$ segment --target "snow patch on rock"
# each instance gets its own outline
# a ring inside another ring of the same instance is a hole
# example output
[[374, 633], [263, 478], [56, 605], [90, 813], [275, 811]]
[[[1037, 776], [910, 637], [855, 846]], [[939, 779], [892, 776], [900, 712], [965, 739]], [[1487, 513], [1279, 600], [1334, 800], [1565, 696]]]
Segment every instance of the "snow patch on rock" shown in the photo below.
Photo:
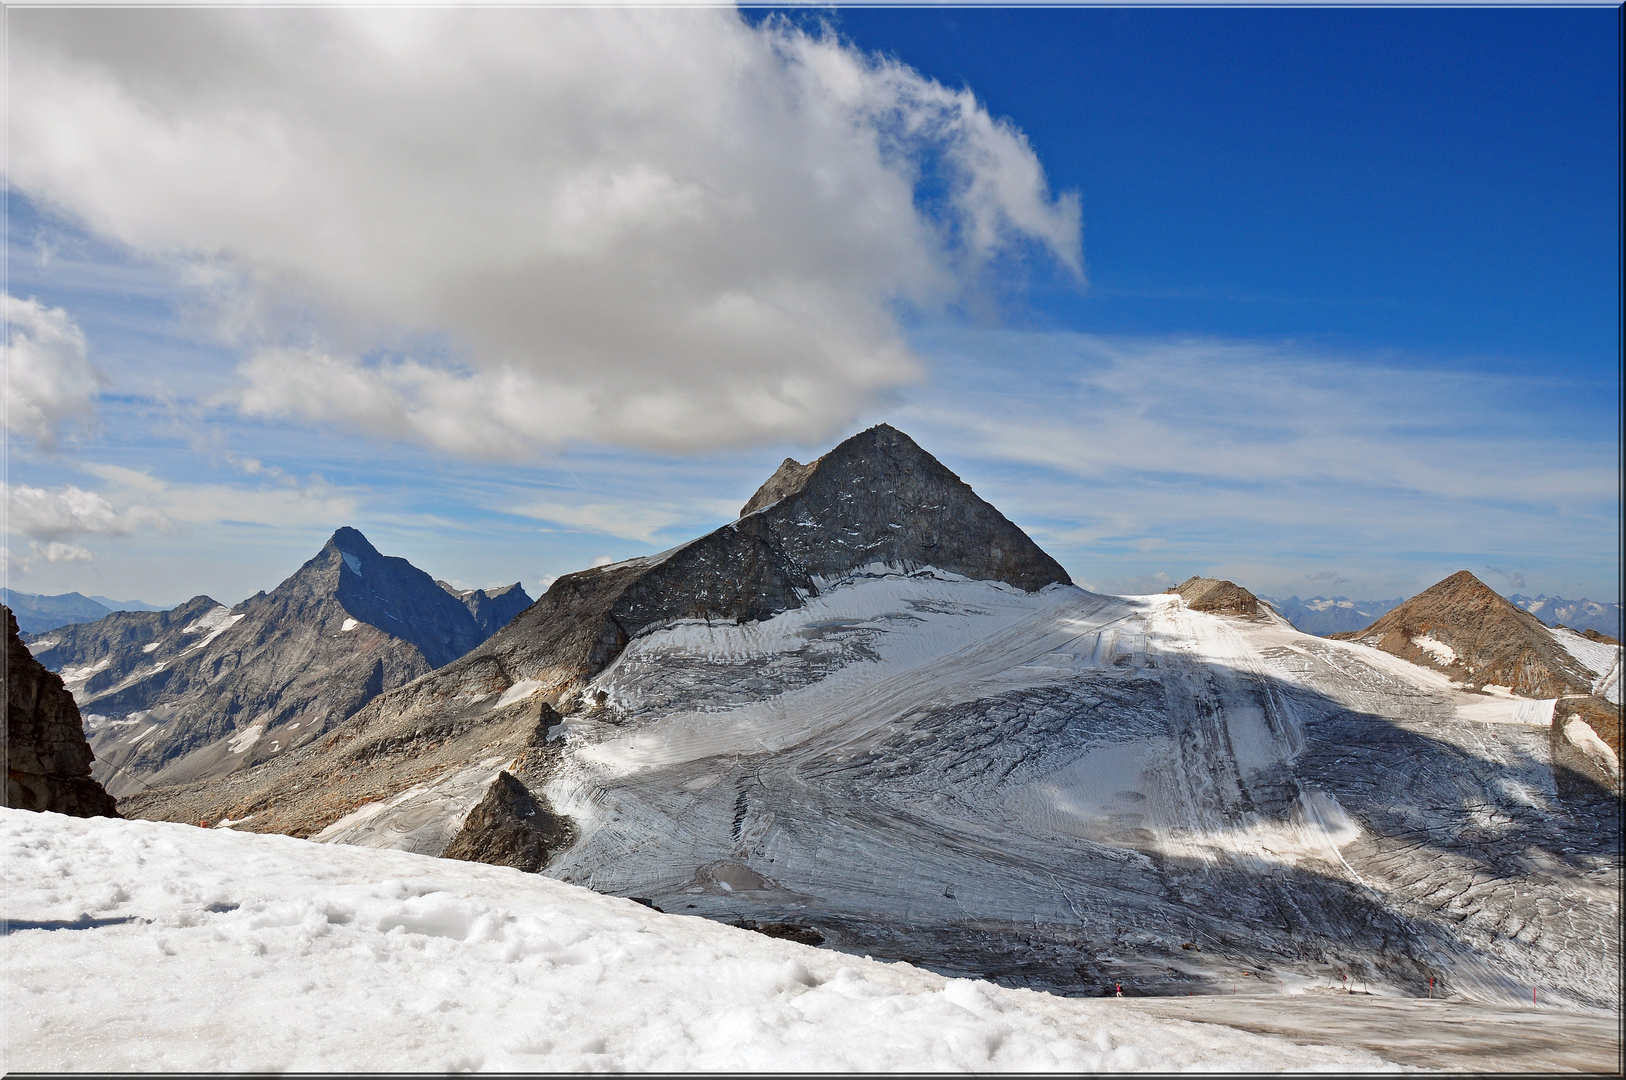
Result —
[[227, 749], [234, 754], [240, 754], [245, 752], [253, 746], [264, 733], [266, 725], [262, 722], [257, 722], [238, 732], [227, 740]]
[[1620, 763], [1616, 754], [1591, 726], [1578, 717], [1573, 717], [1564, 724], [1564, 734], [1567, 739], [1590, 758], [1604, 766], [1614, 775], [1619, 776], [1621, 771]]
[[1448, 666], [1456, 663], [1458, 659], [1457, 655], [1452, 647], [1428, 634], [1412, 637], [1412, 643], [1429, 655], [1435, 661], [1441, 665]]
[[543, 688], [544, 683], [537, 680], [520, 680], [504, 691], [492, 707], [495, 710], [525, 699], [533, 695]]
[[1601, 696], [1615, 704], [1622, 704], [1621, 678], [1622, 646], [1594, 641], [1568, 628], [1558, 628], [1550, 631], [1557, 642], [1574, 658], [1594, 675], [1592, 693]]

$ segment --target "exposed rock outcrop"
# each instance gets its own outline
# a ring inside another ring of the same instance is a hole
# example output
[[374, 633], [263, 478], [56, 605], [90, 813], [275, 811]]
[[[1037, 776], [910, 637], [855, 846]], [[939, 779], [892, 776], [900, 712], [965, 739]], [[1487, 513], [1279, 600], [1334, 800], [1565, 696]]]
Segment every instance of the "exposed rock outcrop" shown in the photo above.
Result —
[[[132, 800], [140, 816], [184, 820], [253, 814], [249, 828], [310, 836], [363, 802], [427, 783], [491, 754], [520, 755], [533, 734], [537, 700], [568, 711], [595, 706], [579, 700], [580, 688], [615, 660], [633, 636], [681, 620], [752, 622], [783, 612], [854, 574], [933, 570], [1032, 591], [1071, 580], [1059, 564], [959, 478], [902, 433], [883, 424], [856, 435], [806, 466], [787, 460], [747, 503], [742, 518], [665, 553], [562, 576], [512, 623], [470, 654], [369, 704], [324, 741], [227, 783], [188, 785]], [[514, 765], [516, 777], [535, 791], [539, 787], [525, 765]]]
[[1214, 579], [1193, 576], [1167, 592], [1180, 595], [1190, 609], [1210, 613], [1243, 616], [1257, 616], [1260, 612], [1260, 605], [1257, 597], [1249, 591], [1228, 580]]
[[484, 797], [469, 813], [460, 832], [443, 853], [446, 858], [514, 867], [527, 872], [535, 872], [545, 866], [552, 852], [568, 845], [574, 834], [568, 819], [558, 815], [544, 802], [539, 802], [525, 786], [504, 770], [488, 788]]
[[1557, 698], [1569, 695], [1591, 695], [1595, 677], [1556, 641], [1551, 631], [1535, 616], [1511, 603], [1464, 569], [1406, 601], [1363, 630], [1333, 635], [1337, 639], [1357, 640], [1417, 664], [1444, 672], [1457, 681], [1474, 688], [1493, 684], [1530, 698]]
[[59, 676], [38, 663], [21, 640], [15, 616], [9, 608], [0, 608], [5, 613], [7, 640], [5, 679], [6, 729], [5, 753], [7, 772], [5, 806], [85, 817], [99, 816], [118, 817], [114, 800], [90, 775], [94, 756], [85, 738], [77, 706]]
[[450, 591], [404, 559], [381, 555], [355, 528], [340, 528], [313, 558], [269, 594], [262, 593], [230, 609], [202, 595], [168, 612], [119, 612], [93, 623], [64, 627], [32, 639], [41, 661], [62, 674], [81, 706], [103, 783], [121, 796], [151, 787], [221, 776], [308, 744], [378, 696], [459, 657], [489, 638], [498, 619], [528, 605], [529, 599], [517, 585], [494, 594]]
[[461, 601], [470, 613], [483, 640], [504, 627], [533, 602], [519, 582], [505, 587], [488, 591], [483, 589], [460, 590], [443, 581], [436, 581], [438, 585]]

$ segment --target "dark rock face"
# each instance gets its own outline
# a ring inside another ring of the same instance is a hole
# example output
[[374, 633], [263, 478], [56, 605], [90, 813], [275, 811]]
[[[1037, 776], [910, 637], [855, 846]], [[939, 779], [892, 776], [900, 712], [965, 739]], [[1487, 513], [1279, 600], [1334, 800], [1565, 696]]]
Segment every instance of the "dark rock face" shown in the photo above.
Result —
[[462, 602], [474, 620], [483, 640], [500, 630], [533, 602], [519, 582], [499, 589], [488, 591], [481, 589], [459, 590], [442, 580], [435, 583]]
[[[1521, 609], [1486, 586], [1468, 571], [1459, 571], [1405, 602], [1363, 630], [1334, 635], [1338, 639], [1357, 640], [1423, 666], [1446, 672], [1453, 679], [1475, 688], [1490, 684], [1506, 687], [1519, 695], [1534, 698], [1556, 698], [1571, 695], [1590, 696], [1593, 679], [1535, 616]], [[1421, 637], [1449, 648], [1456, 658], [1448, 660], [1437, 644], [1432, 650], [1417, 643]]]
[[378, 696], [464, 654], [491, 635], [481, 628], [529, 600], [519, 588], [465, 598], [449, 592], [404, 559], [382, 556], [357, 529], [341, 528], [311, 560], [269, 594], [262, 593], [230, 609], [202, 595], [169, 612], [119, 612], [91, 624], [66, 627], [32, 639], [42, 661], [62, 674], [80, 703], [103, 782], [120, 795], [230, 773], [307, 744]]
[[20, 638], [16, 618], [9, 608], [5, 608], [7, 641], [5, 696], [6, 702], [6, 806], [85, 817], [99, 816], [118, 817], [114, 800], [90, 775], [94, 756], [84, 736], [77, 706], [60, 678], [34, 659]]
[[514, 867], [526, 872], [535, 872], [545, 866], [552, 853], [568, 845], [574, 835], [568, 819], [556, 815], [507, 771], [503, 771], [490, 786], [481, 802], [471, 810], [461, 831], [443, 853], [446, 858]]
[[1259, 602], [1257, 597], [1249, 591], [1228, 580], [1211, 579], [1194, 576], [1167, 592], [1179, 594], [1191, 610], [1220, 614], [1243, 616], [1255, 616], [1259, 614]]
[[[222, 783], [194, 784], [131, 802], [141, 816], [178, 820], [255, 814], [249, 828], [309, 836], [364, 801], [420, 783], [429, 770], [466, 766], [472, 755], [522, 750], [536, 724], [520, 714], [539, 700], [566, 711], [595, 706], [579, 700], [580, 687], [613, 662], [634, 635], [681, 619], [757, 621], [795, 607], [854, 572], [878, 565], [907, 573], [929, 568], [1033, 591], [1070, 580], [1060, 565], [972, 489], [902, 433], [883, 425], [855, 435], [807, 466], [787, 460], [749, 502], [741, 519], [663, 554], [566, 575], [490, 640], [452, 664], [368, 703], [324, 744], [301, 747], [296, 756]], [[499, 707], [510, 689], [529, 690], [525, 700]], [[538, 777], [521, 766], [517, 778], [536, 789]], [[298, 795], [289, 790], [295, 776], [304, 783]]]
[[737, 527], [760, 537], [808, 576], [835, 577], [869, 564], [882, 563], [910, 571], [928, 566], [980, 580], [1002, 581], [1031, 592], [1053, 583], [1071, 583], [1066, 571], [1003, 515], [910, 438], [885, 424], [856, 435], [806, 467], [788, 460], [747, 504]]

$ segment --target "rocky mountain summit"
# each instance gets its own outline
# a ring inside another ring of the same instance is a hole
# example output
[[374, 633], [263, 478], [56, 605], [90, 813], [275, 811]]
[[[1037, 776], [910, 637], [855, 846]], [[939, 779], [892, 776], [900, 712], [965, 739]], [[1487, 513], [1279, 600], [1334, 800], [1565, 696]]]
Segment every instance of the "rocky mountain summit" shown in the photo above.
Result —
[[270, 593], [261, 593], [230, 609], [202, 595], [168, 612], [118, 612], [92, 623], [62, 627], [30, 639], [43, 663], [59, 672], [81, 706], [103, 780], [115, 794], [226, 774], [308, 743], [379, 695], [462, 656], [489, 638], [504, 617], [530, 603], [518, 584], [493, 594], [446, 588], [404, 559], [381, 555], [357, 529], [341, 527], [313, 558]]
[[1248, 590], [1230, 581], [1194, 576], [1166, 592], [1179, 595], [1191, 610], [1211, 613], [1250, 617], [1260, 616], [1261, 610], [1259, 599]]
[[3, 608], [7, 635], [5, 681], [6, 728], [5, 751], [7, 774], [4, 806], [84, 817], [117, 815], [114, 800], [91, 776], [92, 752], [82, 730], [80, 713], [60, 677], [35, 660], [20, 638], [16, 618], [8, 606]]
[[[1065, 570], [1016, 526], [904, 433], [882, 424], [853, 436], [808, 465], [787, 460], [744, 506], [740, 519], [667, 552], [564, 576], [499, 634], [454, 663], [374, 701], [319, 744], [308, 745], [253, 773], [141, 797], [139, 815], [175, 819], [253, 816], [249, 828], [311, 836], [357, 808], [420, 786], [462, 791], [459, 800], [478, 799], [499, 763], [532, 787], [549, 762], [549, 716], [598, 707], [581, 690], [642, 633], [687, 620], [743, 625], [794, 609], [853, 575], [926, 574], [990, 581], [1024, 593], [1071, 582]], [[438, 855], [453, 841], [437, 824], [403, 846]]]
[[519, 582], [489, 591], [482, 589], [459, 589], [444, 581], [437, 580], [436, 584], [463, 603], [469, 612], [482, 639], [487, 638], [501, 629], [533, 602]]
[[1530, 612], [1495, 593], [1467, 571], [1460, 571], [1405, 602], [1362, 631], [1333, 635], [1335, 639], [1354, 640], [1440, 672], [1471, 691], [1552, 701], [1551, 723], [1555, 756], [1572, 770], [1618, 793], [1622, 786], [1621, 651], [1618, 641], [1592, 630], [1585, 634], [1566, 627], [1549, 628]]
[[1555, 698], [1570, 694], [1590, 695], [1596, 676], [1555, 640], [1552, 632], [1530, 613], [1518, 608], [1464, 569], [1404, 602], [1363, 630], [1332, 635], [1337, 639], [1359, 641], [1420, 665], [1438, 670], [1474, 689], [1498, 685], [1517, 695], [1534, 698]]

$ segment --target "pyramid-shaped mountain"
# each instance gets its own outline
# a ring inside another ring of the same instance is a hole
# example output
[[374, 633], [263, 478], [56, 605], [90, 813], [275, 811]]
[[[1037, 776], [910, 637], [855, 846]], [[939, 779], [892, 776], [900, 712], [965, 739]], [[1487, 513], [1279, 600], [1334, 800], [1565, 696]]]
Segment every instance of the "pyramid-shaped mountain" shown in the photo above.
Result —
[[340, 527], [315, 556], [275, 589], [228, 608], [202, 595], [168, 612], [119, 612], [92, 623], [68, 626], [28, 639], [31, 649], [47, 666], [59, 672], [79, 703], [98, 761], [98, 776], [115, 795], [233, 772], [307, 743], [378, 696], [467, 653], [491, 636], [497, 615], [530, 602], [517, 585], [503, 591], [496, 605], [483, 590], [460, 595], [404, 559], [381, 555], [357, 529]]
[[1537, 618], [1496, 593], [1467, 570], [1457, 572], [1383, 615], [1364, 630], [1332, 635], [1338, 639], [1359, 641], [1417, 664], [1442, 671], [1456, 681], [1476, 689], [1489, 685], [1504, 687], [1518, 695], [1537, 699], [1591, 694], [1596, 675], [1586, 670]]
[[[257, 791], [205, 786], [152, 798], [139, 813], [184, 819], [196, 813], [255, 814], [258, 827], [307, 836], [378, 793], [406, 790], [509, 746], [511, 754], [540, 746], [556, 710], [576, 709], [580, 690], [642, 632], [684, 620], [751, 622], [793, 609], [853, 575], [932, 573], [995, 582], [1027, 592], [1071, 582], [1065, 570], [1010, 521], [904, 433], [882, 424], [853, 436], [810, 464], [786, 461], [747, 503], [739, 519], [664, 553], [566, 575], [497, 635], [452, 664], [373, 702], [323, 744], [262, 772]], [[327, 778], [295, 796], [281, 778], [294, 772]], [[427, 838], [423, 850], [442, 851], [450, 837]]]

